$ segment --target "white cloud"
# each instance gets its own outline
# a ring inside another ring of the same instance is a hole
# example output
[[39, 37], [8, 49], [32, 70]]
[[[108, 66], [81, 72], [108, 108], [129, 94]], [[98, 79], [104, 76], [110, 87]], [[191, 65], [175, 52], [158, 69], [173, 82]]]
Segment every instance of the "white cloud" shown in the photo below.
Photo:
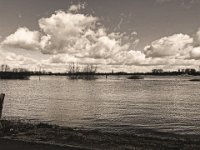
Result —
[[48, 63], [59, 64], [65, 64], [70, 63], [77, 62], [77, 58], [74, 57], [67, 54], [62, 55], [64, 54], [57, 54], [59, 55], [55, 55], [49, 58], [51, 59], [48, 60], [46, 60], [50, 62]]
[[[144, 53], [146, 57], [145, 62], [146, 65], [151, 66], [163, 66], [163, 68], [166, 68], [166, 66], [173, 68], [173, 66], [180, 66], [182, 67], [187, 66], [194, 67], [199, 65], [200, 59], [200, 47], [196, 47], [196, 42], [193, 37], [190, 36], [185, 34], [175, 34], [170, 36], [162, 38], [152, 42], [151, 44], [146, 46], [144, 49]], [[196, 37], [198, 40], [198, 36]], [[197, 34], [198, 35], [198, 31]]]
[[37, 60], [36, 60], [32, 58], [21, 55], [17, 55], [17, 54], [11, 52], [7, 52], [2, 50], [2, 47], [0, 47], [0, 64], [6, 64], [10, 66], [12, 70], [12, 68], [14, 68], [21, 67], [29, 69], [32, 69], [33, 70], [37, 64], [38, 63]]
[[129, 50], [131, 51], [126, 52], [128, 51], [122, 51], [118, 53], [110, 60], [109, 64], [114, 65], [140, 65], [145, 62], [145, 57], [144, 53], [141, 52], [141, 51]]
[[[77, 46], [81, 39], [88, 30], [91, 29], [97, 20], [97, 18], [92, 16], [88, 16], [81, 14], [75, 14], [67, 13], [63, 11], [57, 11], [55, 15], [54, 13], [50, 18], [43, 18], [39, 20], [39, 24], [40, 28], [44, 31], [45, 35], [43, 35], [41, 42], [42, 48], [42, 52], [45, 53], [53, 54], [58, 53], [69, 53], [74, 54], [72, 53], [76, 53], [83, 47], [78, 47], [75, 49], [76, 45]], [[80, 42], [87, 42], [85, 37], [84, 41]]]
[[[127, 53], [129, 56], [130, 47], [139, 43], [139, 39], [129, 37], [123, 33], [108, 33], [105, 28], [105, 27], [99, 24], [99, 18], [89, 15], [80, 14], [61, 11], [58, 11], [49, 18], [43, 18], [39, 20], [39, 24], [45, 35], [42, 36], [41, 41], [41, 49], [42, 53], [47, 54], [51, 54], [58, 55], [59, 59], [62, 56], [58, 54], [68, 55], [75, 58], [74, 60], [87, 63], [89, 62], [94, 63], [108, 63], [114, 60], [117, 55], [122, 52]], [[138, 33], [134, 32], [134, 36]], [[124, 42], [128, 40], [130, 42]], [[135, 57], [132, 58], [135, 59]], [[104, 59], [104, 61], [101, 60]]]
[[190, 58], [200, 60], [200, 47], [195, 47], [195, 49], [194, 47], [190, 53]]
[[146, 57], [171, 57], [169, 56], [180, 57], [184, 56], [187, 54], [191, 44], [193, 43], [193, 38], [190, 37], [190, 36], [183, 34], [175, 34], [173, 35], [168, 37], [164, 37], [158, 40], [152, 42], [151, 45], [149, 45], [144, 48], [144, 52], [146, 55]]
[[100, 24], [99, 18], [91, 15], [86, 15], [77, 12], [81, 9], [84, 9], [85, 5], [79, 4], [77, 5], [72, 5], [67, 12], [61, 10], [57, 11], [49, 17], [45, 18], [41, 18], [39, 21], [39, 25], [41, 32], [37, 31], [31, 31], [27, 28], [20, 28], [13, 34], [7, 37], [1, 44], [2, 46], [13, 49], [40, 50], [42, 54], [47, 54], [54, 55], [44, 62], [51, 64], [65, 64], [74, 61], [78, 62], [82, 64], [86, 63], [101, 64], [109, 64], [111, 63], [116, 65], [123, 64], [138, 64], [140, 59], [139, 52], [135, 52], [129, 49], [139, 43], [139, 39], [136, 39], [137, 32], [132, 33], [132, 37], [128, 36], [124, 33], [109, 33], [104, 26]]
[[21, 65], [30, 67], [28, 66], [30, 65], [34, 65], [38, 62], [37, 61], [31, 58], [23, 56], [24, 55], [17, 55], [14, 53], [8, 53], [10, 54], [6, 56], [5, 59], [6, 62], [15, 62], [15, 65], [20, 66]]
[[39, 43], [40, 37], [40, 33], [37, 31], [31, 31], [27, 28], [25, 27], [21, 27], [23, 28], [20, 28], [14, 33], [7, 37], [1, 44], [3, 47], [13, 48], [17, 48], [29, 50], [38, 50], [40, 45]]
[[37, 50], [42, 53], [39, 55], [49, 55], [49, 58], [34, 59], [20, 55], [8, 53], [8, 52], [4, 54], [0, 53], [6, 61], [13, 65], [22, 65], [32, 67], [40, 64], [44, 67], [51, 69], [59, 70], [61, 69], [66, 70], [67, 64], [74, 62], [82, 65], [89, 64], [98, 64], [100, 68], [105, 69], [106, 64], [107, 65], [116, 69], [118, 67], [119, 69], [126, 68], [123, 70], [134, 69], [133, 66], [138, 69], [143, 68], [140, 70], [146, 70], [145, 67], [151, 69], [156, 66], [169, 67], [187, 65], [198, 65], [200, 58], [200, 31], [197, 32], [195, 38], [185, 34], [176, 34], [153, 41], [153, 42], [145, 47], [143, 51], [135, 50], [136, 46], [140, 41], [137, 37], [138, 32], [132, 32], [129, 36], [125, 33], [113, 32], [109, 33], [101, 23], [98, 17], [79, 13], [79, 10], [84, 9], [84, 5], [79, 4], [77, 5], [72, 5], [68, 11], [57, 11], [49, 17], [40, 19], [39, 22], [40, 31], [30, 31], [27, 27], [20, 28], [14, 33], [7, 37], [0, 45], [7, 50], [12, 49]]

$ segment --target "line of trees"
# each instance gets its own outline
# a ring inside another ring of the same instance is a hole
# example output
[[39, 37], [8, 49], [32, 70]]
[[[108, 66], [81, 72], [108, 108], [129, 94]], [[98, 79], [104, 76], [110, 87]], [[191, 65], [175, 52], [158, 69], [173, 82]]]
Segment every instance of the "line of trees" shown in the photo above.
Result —
[[10, 66], [9, 66], [6, 64], [2, 64], [0, 67], [0, 71], [3, 72], [28, 72], [28, 70], [24, 68], [15, 68], [11, 69]]
[[8, 66], [9, 65], [3, 64], [1, 66], [1, 71], [4, 72], [9, 72], [10, 71], [10, 67]]
[[69, 72], [68, 70], [69, 78], [72, 79], [84, 79], [89, 80], [96, 79], [96, 76], [95, 75], [97, 71], [97, 66], [92, 64], [89, 64], [81, 68], [79, 64], [72, 63], [70, 64], [69, 65]]
[[173, 75], [171, 76], [177, 75], [181, 75], [185, 74], [192, 75], [200, 75], [200, 71], [196, 71], [195, 69], [184, 69], [176, 71], [164, 71], [161, 69], [153, 69], [152, 72], [133, 72], [135, 73], [119, 72], [102, 73], [97, 73], [97, 69], [98, 69], [97, 65], [90, 64], [84, 65], [80, 65], [77, 63], [70, 63], [68, 67], [67, 72], [61, 73], [55, 73], [43, 71], [39, 70], [40, 71], [28, 71], [27, 69], [23, 68], [11, 68], [9, 65], [5, 64], [0, 65], [0, 72], [10, 72], [23, 73], [33, 75], [52, 75], [65, 76], [69, 76], [70, 79], [96, 79], [98, 75], [155, 75], [164, 76]]

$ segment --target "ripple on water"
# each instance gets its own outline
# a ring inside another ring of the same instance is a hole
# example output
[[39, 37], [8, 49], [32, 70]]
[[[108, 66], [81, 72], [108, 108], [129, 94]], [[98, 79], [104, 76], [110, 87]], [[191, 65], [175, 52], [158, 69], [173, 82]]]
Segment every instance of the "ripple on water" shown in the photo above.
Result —
[[118, 77], [110, 77], [107, 80], [103, 77], [93, 81], [85, 81], [81, 80], [75, 81], [69, 80], [65, 77], [42, 77], [39, 82], [37, 77], [32, 77], [31, 80], [0, 80], [0, 91], [6, 93], [5, 106], [4, 104], [3, 116], [6, 118], [14, 118], [31, 120], [36, 121], [41, 121], [66, 126], [81, 127], [96, 128], [104, 130], [127, 131], [131, 129], [138, 128], [151, 129], [160, 131], [184, 134], [200, 134], [200, 108], [199, 93], [200, 84], [198, 83], [186, 81], [187, 79], [179, 77], [148, 77], [143, 80], [126, 80], [126, 78], [122, 76]]

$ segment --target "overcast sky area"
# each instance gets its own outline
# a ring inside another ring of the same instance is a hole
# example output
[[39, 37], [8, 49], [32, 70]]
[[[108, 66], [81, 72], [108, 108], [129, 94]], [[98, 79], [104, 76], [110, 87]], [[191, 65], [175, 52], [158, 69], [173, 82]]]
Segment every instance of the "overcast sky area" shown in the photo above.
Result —
[[98, 72], [122, 71], [131, 72], [143, 72], [150, 71], [154, 68], [168, 70], [176, 70], [186, 68], [195, 68], [199, 70], [200, 62], [200, 0], [0, 0], [0, 64], [7, 64], [12, 68], [20, 67], [32, 70], [38, 70], [40, 66], [47, 71], [60, 72], [67, 71], [69, 64], [74, 62], [82, 66], [89, 64], [94, 64], [98, 66]]

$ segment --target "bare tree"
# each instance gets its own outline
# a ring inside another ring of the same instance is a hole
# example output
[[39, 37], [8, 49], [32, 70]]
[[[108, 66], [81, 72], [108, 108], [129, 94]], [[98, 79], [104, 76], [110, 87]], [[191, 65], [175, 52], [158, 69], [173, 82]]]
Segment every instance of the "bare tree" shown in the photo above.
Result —
[[68, 71], [70, 79], [87, 79], [87, 80], [91, 79], [95, 79], [95, 74], [97, 71], [97, 66], [90, 64], [87, 65], [81, 69], [80, 70], [80, 66], [78, 64], [72, 63], [70, 64], [69, 65], [69, 71]]
[[72, 74], [76, 74], [80, 72], [80, 68], [78, 64], [77, 62], [77, 64], [73, 63], [69, 64], [69, 72], [67, 73]]
[[93, 64], [89, 64], [85, 66], [83, 70], [84, 73], [93, 74], [95, 74], [97, 70], [97, 66], [94, 66]]
[[6, 64], [2, 64], [1, 67], [1, 71], [6, 72], [10, 71], [10, 67]]

